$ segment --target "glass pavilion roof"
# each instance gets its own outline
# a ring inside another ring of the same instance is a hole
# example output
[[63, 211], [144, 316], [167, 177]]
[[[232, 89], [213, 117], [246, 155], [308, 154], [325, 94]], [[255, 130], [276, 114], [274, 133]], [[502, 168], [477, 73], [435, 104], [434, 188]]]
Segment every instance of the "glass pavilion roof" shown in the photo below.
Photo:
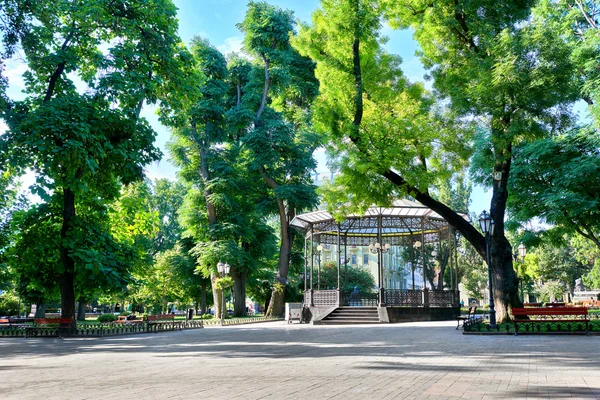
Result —
[[[354, 214], [348, 215], [344, 221], [337, 223], [332, 214], [323, 210], [298, 215], [292, 220], [291, 225], [298, 230], [304, 233], [307, 238], [313, 237], [320, 242], [333, 244], [337, 243], [338, 230], [340, 234], [340, 242], [353, 245], [368, 245], [381, 235], [383, 243], [389, 243], [393, 245], [400, 245], [410, 238], [422, 238], [427, 242], [435, 240], [442, 235], [447, 237], [449, 226], [445, 219], [429, 208], [415, 201], [403, 199], [394, 201], [392, 205], [386, 207], [370, 206], [363, 215]], [[461, 214], [463, 218], [468, 219], [467, 214]]]

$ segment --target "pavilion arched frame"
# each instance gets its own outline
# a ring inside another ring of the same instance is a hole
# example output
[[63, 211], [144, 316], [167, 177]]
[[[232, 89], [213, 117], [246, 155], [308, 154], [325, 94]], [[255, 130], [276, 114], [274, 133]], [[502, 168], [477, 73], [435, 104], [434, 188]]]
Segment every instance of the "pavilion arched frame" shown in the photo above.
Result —
[[[388, 307], [457, 307], [459, 300], [456, 261], [456, 233], [443, 217], [427, 207], [415, 201], [404, 199], [395, 201], [389, 206], [370, 206], [363, 215], [348, 215], [342, 222], [337, 222], [329, 212], [321, 210], [298, 215], [290, 224], [305, 236], [304, 290], [305, 306], [314, 307], [334, 307], [354, 305]], [[382, 251], [377, 251], [377, 293], [362, 294], [360, 299], [352, 298], [353, 294], [342, 293], [340, 289], [343, 276], [343, 265], [348, 263], [348, 246], [367, 246], [378, 242], [385, 251], [386, 244], [393, 248], [401, 246], [409, 249], [411, 256], [412, 287], [401, 289], [385, 288], [383, 257]], [[428, 244], [432, 244], [440, 250], [444, 242], [447, 256], [445, 266], [450, 269], [449, 288], [427, 288], [425, 253]], [[337, 246], [337, 289], [320, 290], [320, 259], [316, 260], [318, 244]], [[422, 289], [415, 289], [415, 270], [422, 270], [424, 285]], [[415, 265], [418, 257], [423, 265]], [[416, 248], [417, 241], [422, 245]], [[468, 219], [466, 215], [462, 214], [463, 218]]]

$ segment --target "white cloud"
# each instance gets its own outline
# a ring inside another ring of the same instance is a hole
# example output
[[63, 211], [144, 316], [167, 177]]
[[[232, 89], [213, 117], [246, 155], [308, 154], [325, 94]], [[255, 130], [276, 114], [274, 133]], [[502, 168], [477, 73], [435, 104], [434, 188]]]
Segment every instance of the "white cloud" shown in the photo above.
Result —
[[244, 36], [236, 36], [232, 37], [226, 38], [223, 44], [216, 46], [219, 51], [226, 55], [232, 52], [237, 52], [235, 53], [241, 52], [243, 46]]

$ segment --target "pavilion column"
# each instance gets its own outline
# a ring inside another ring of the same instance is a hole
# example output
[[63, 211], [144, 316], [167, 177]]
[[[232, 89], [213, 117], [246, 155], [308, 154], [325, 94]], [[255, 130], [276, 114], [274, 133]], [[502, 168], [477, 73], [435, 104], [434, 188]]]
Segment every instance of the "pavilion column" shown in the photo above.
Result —
[[306, 293], [307, 287], [307, 239], [305, 234], [304, 253], [304, 290]]
[[341, 272], [340, 274], [341, 268], [341, 227], [339, 223], [338, 222], [337, 228], [338, 226], [337, 237], [337, 251], [338, 255], [337, 259], [338, 259], [337, 277], [338, 307], [341, 303]]
[[347, 284], [348, 282], [348, 260], [347, 247], [348, 235], [347, 230], [344, 236], [344, 283]]
[[383, 251], [384, 246], [382, 242], [382, 217], [380, 214], [378, 217], [378, 232], [377, 230], [378, 238], [378, 242], [381, 247], [377, 249], [378, 261], [379, 289], [379, 305], [384, 307], [385, 303], [384, 288], [383, 263], [383, 254], [382, 249]]
[[[320, 290], [320, 278], [321, 260], [321, 251], [319, 251], [319, 247], [317, 247], [317, 290]], [[321, 236], [319, 235], [317, 242], [318, 246], [321, 244]]]
[[415, 269], [414, 250], [414, 245], [413, 236], [411, 232], [410, 239], [410, 249], [411, 263], [412, 283], [412, 290], [415, 290]]
[[[444, 277], [442, 273], [442, 267], [441, 269], [442, 263], [441, 264], [442, 258], [442, 240], [441, 235], [442, 237], [441, 231], [438, 231], [438, 246], [439, 244], [437, 255], [438, 253], [437, 258], [439, 265], [438, 285], [437, 289], [439, 290], [443, 290], [444, 288]], [[445, 269], [448, 265], [447, 262]]]
[[314, 236], [313, 238], [314, 231], [312, 223], [310, 226], [310, 235], [311, 239], [310, 244], [310, 261], [311, 259], [310, 266], [310, 306], [314, 306], [313, 293], [314, 285], [313, 287], [314, 265]]
[[427, 288], [426, 266], [425, 257], [425, 248], [424, 227], [424, 222], [422, 218], [421, 220], [421, 244], [422, 242], [421, 249], [422, 265], [424, 290], [428, 289]]
[[450, 234], [450, 228], [449, 226], [447, 231], [448, 235], [447, 237], [448, 245], [449, 257], [450, 269], [449, 273], [450, 277], [450, 290], [454, 290], [454, 281], [453, 276], [454, 272], [453, 253], [453, 245]]

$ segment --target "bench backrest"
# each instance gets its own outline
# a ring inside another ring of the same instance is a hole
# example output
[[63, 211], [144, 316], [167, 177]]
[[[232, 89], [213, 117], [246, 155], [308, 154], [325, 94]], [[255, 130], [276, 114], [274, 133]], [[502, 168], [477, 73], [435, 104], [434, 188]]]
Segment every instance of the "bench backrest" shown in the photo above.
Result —
[[513, 308], [512, 311], [513, 315], [517, 316], [540, 315], [588, 315], [588, 309], [584, 307], [552, 307], [550, 308]]
[[174, 315], [170, 314], [164, 314], [162, 315], [148, 315], [146, 318], [147, 321], [152, 321], [169, 320], [174, 321]]
[[37, 325], [46, 325], [50, 324], [65, 325], [69, 325], [73, 322], [73, 318], [36, 318], [33, 322]]
[[9, 319], [0, 319], [0, 323], [8, 323], [10, 322]]
[[524, 303], [524, 307], [541, 307], [543, 303]]

